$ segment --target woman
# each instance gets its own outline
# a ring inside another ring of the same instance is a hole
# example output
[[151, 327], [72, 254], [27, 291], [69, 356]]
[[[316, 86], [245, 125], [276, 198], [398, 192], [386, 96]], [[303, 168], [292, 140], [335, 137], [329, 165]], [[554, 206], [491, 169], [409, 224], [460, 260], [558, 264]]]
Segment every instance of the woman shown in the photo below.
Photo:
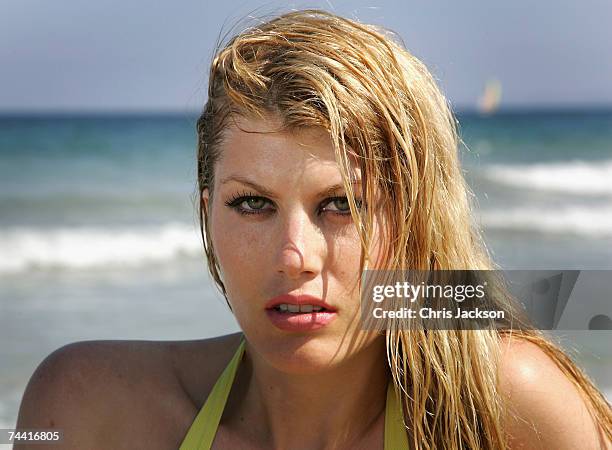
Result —
[[380, 30], [320, 11], [302, 11], [286, 14], [238, 35], [216, 54], [210, 71], [209, 98], [198, 124], [198, 175], [202, 234], [210, 271], [244, 333], [199, 342], [108, 342], [76, 343], [58, 350], [43, 362], [28, 385], [20, 413], [18, 428], [53, 427], [63, 430], [63, 448], [300, 449], [398, 449], [607, 448], [612, 434], [610, 406], [580, 370], [537, 331], [454, 330], [434, 331], [407, 329], [397, 319], [385, 332], [365, 331], [359, 319], [359, 279], [364, 268], [423, 269], [493, 269], [472, 223], [466, 189], [458, 161], [455, 122], [444, 97], [423, 64]]

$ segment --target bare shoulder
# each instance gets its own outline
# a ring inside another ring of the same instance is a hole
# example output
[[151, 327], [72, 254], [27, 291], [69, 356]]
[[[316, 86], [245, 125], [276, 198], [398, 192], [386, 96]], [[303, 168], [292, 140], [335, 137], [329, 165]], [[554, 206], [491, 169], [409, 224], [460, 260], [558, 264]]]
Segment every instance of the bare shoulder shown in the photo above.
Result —
[[[116, 448], [177, 448], [197, 412], [199, 395], [205, 396], [214, 383], [213, 377], [222, 371], [223, 357], [232, 350], [230, 345], [239, 339], [239, 335], [229, 335], [218, 338], [189, 341], [86, 341], [69, 344], [53, 352], [39, 365], [27, 385], [20, 407], [17, 428], [55, 428], [63, 431], [62, 448]], [[27, 445], [15, 448], [28, 449]]]
[[506, 420], [506, 428], [509, 437], [510, 449], [573, 449], [577, 448], [602, 449], [610, 448], [591, 415], [586, 402], [577, 388], [541, 347], [524, 339], [516, 338], [503, 338], [499, 370], [500, 380], [500, 391], [507, 401], [509, 408]]

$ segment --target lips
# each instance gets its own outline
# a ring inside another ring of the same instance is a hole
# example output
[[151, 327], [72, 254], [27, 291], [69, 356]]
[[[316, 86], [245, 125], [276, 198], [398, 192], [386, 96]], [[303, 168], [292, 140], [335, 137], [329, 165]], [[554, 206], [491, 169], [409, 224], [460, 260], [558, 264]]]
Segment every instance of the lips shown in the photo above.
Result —
[[273, 298], [268, 301], [265, 306], [265, 310], [277, 309], [281, 305], [292, 305], [299, 306], [308, 305], [317, 306], [328, 312], [337, 312], [336, 308], [323, 301], [322, 299], [307, 294], [297, 295], [285, 294]]
[[294, 295], [286, 294], [274, 298], [268, 301], [265, 306], [267, 316], [274, 326], [283, 331], [292, 332], [300, 332], [317, 330], [331, 323], [337, 316], [337, 309], [325, 302], [321, 299], [310, 295]]

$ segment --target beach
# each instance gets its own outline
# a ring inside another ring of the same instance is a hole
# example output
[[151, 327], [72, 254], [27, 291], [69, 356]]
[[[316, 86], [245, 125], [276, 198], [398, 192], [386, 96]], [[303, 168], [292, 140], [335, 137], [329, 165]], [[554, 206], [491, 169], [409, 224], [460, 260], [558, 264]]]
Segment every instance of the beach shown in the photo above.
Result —
[[[101, 115], [80, 115], [0, 116], [0, 428], [14, 428], [21, 395], [35, 367], [52, 351], [73, 341], [109, 339], [181, 340], [206, 338], [239, 330], [222, 297], [209, 279], [196, 214], [195, 114]], [[465, 177], [474, 194], [475, 221], [483, 226], [483, 235], [494, 260], [504, 269], [612, 269], [612, 111], [513, 111], [486, 117], [471, 113], [459, 114], [461, 136], [466, 145], [460, 148]], [[612, 331], [568, 331], [554, 333], [611, 400], [612, 397]]]

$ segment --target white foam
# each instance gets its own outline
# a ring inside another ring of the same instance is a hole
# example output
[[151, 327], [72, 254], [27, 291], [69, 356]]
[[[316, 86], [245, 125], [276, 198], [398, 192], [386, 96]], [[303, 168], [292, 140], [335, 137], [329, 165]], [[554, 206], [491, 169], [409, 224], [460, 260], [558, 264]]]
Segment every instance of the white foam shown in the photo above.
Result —
[[483, 224], [486, 228], [534, 231], [538, 232], [572, 234], [593, 237], [612, 237], [612, 205], [597, 207], [571, 206], [548, 210], [542, 208], [532, 207], [516, 208], [512, 209], [481, 211], [480, 216]]
[[485, 168], [484, 175], [489, 180], [507, 185], [538, 190], [585, 195], [612, 195], [612, 160], [597, 162], [588, 162], [576, 160], [565, 162], [545, 163], [526, 165], [490, 165]]
[[22, 227], [0, 230], [0, 273], [23, 271], [35, 267], [44, 268], [57, 267], [73, 269], [79, 269], [103, 266], [137, 266], [152, 262], [162, 262], [183, 255], [195, 255], [203, 251], [199, 230], [193, 225], [173, 222], [156, 227], [126, 228], [115, 230], [91, 227], [77, 228], [55, 228], [51, 229]]

